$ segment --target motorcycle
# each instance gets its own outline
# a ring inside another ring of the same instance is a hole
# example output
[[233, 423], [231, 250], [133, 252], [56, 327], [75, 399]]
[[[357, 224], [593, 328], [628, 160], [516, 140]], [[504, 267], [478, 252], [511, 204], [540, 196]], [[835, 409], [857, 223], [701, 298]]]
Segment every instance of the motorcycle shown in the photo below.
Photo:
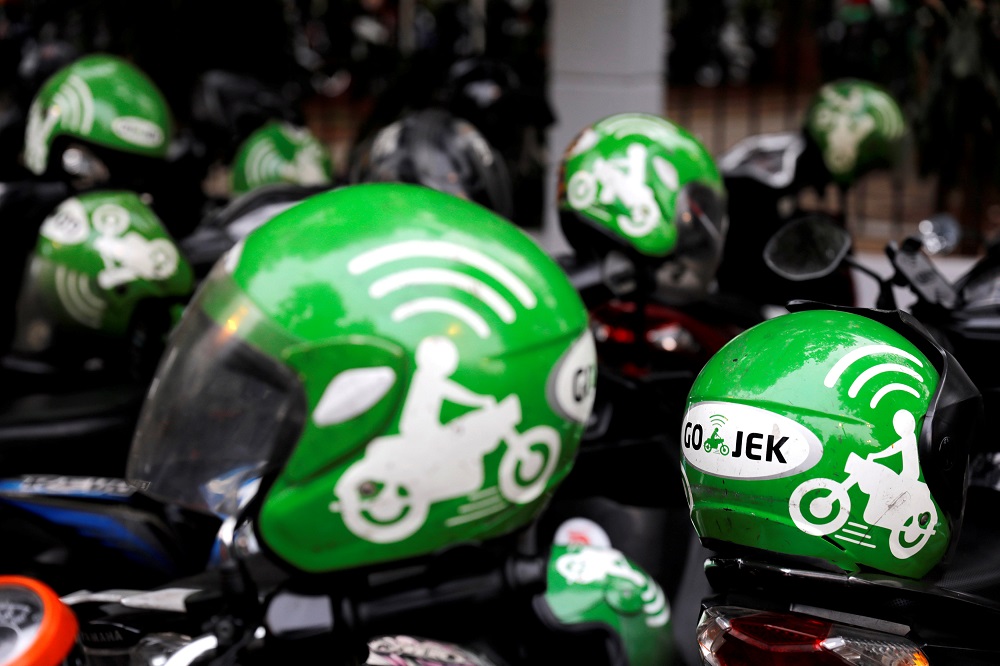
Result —
[[[704, 664], [735, 664], [777, 659], [779, 654], [795, 652], [802, 663], [861, 663], [888, 658], [899, 664], [994, 664], [1000, 656], [988, 630], [1000, 612], [995, 553], [999, 541], [994, 518], [1000, 500], [995, 483], [995, 458], [988, 433], [972, 442], [973, 469], [965, 499], [961, 536], [946, 568], [932, 583], [864, 572], [853, 574], [805, 566], [776, 556], [731, 555], [705, 551], [705, 572], [713, 591], [704, 598], [696, 634]], [[809, 217], [788, 224], [768, 244], [764, 255], [768, 265], [788, 279], [822, 275], [836, 266], [847, 264], [879, 281], [878, 309], [897, 310], [894, 286], [909, 288], [917, 297], [912, 313], [975, 375], [983, 357], [974, 357], [960, 338], [971, 313], [980, 315], [979, 323], [989, 325], [981, 310], [971, 312], [970, 284], [982, 288], [990, 259], [984, 258], [954, 284], [945, 279], [922, 249], [927, 243], [916, 236], [885, 246], [894, 273], [886, 279], [848, 255], [850, 240], [845, 231], [821, 217]], [[924, 483], [913, 484], [901, 473], [873, 460], [898, 451], [892, 447], [863, 457], [851, 452], [845, 464], [846, 477], [841, 483], [820, 477], [803, 482], [792, 491], [788, 507], [795, 526], [807, 534], [865, 541], [867, 525], [846, 523], [852, 497], [846, 491], [856, 485], [868, 498], [863, 520], [890, 529], [889, 550], [899, 560], [910, 557], [927, 542], [938, 514]], [[892, 422], [903, 443], [915, 448], [915, 427], [902, 410]], [[903, 512], [884, 498], [900, 496], [905, 488], [911, 499]]]
[[[502, 666], [515, 663], [547, 663], [556, 658], [575, 658], [588, 663], [673, 663], [662, 590], [617, 550], [587, 546], [554, 547], [548, 555], [525, 547], [523, 534], [510, 543], [463, 545], [414, 561], [328, 576], [321, 583], [283, 571], [259, 556], [250, 526], [232, 520], [223, 529], [223, 560], [219, 568], [151, 590], [82, 591], [62, 597], [80, 621], [80, 647], [86, 664], [120, 663], [123, 658], [134, 664], [249, 663], [314, 654], [318, 648], [335, 664], [463, 663]], [[504, 623], [482, 621], [503, 616]]]

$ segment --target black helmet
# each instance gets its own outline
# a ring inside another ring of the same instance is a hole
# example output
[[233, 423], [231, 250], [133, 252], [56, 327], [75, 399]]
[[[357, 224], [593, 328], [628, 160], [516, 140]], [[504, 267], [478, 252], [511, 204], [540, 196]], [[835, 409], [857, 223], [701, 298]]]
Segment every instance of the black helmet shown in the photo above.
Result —
[[429, 108], [405, 114], [402, 118], [380, 130], [359, 145], [355, 152], [349, 176], [351, 182], [405, 182], [423, 185], [471, 200], [508, 218], [514, 214], [509, 173], [503, 158], [473, 125], [440, 108]]

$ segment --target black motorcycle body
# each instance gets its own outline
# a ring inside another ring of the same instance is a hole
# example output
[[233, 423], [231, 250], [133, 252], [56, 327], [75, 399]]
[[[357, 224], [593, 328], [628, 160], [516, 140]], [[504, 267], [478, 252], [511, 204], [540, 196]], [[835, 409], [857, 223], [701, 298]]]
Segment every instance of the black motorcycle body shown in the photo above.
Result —
[[[826, 276], [800, 281], [791, 281], [772, 272], [763, 261], [762, 254], [766, 243], [783, 225], [806, 214], [799, 205], [799, 194], [810, 188], [823, 194], [829, 177], [818, 148], [800, 132], [752, 135], [735, 144], [718, 162], [727, 192], [729, 224], [721, 263], [717, 275], [720, 292], [733, 294], [760, 304], [782, 306], [790, 300], [800, 298], [842, 305], [854, 305], [856, 296], [853, 279], [847, 267], [839, 267]], [[836, 221], [843, 227], [843, 219]]]

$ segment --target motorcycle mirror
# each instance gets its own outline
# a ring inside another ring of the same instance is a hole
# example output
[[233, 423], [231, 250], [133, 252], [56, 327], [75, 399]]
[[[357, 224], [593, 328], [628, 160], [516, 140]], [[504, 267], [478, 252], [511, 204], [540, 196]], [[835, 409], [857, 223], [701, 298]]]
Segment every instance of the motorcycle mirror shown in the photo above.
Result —
[[955, 217], [948, 213], [936, 213], [920, 221], [918, 225], [918, 231], [925, 250], [930, 254], [948, 254], [957, 246], [961, 236], [961, 227]]
[[788, 280], [801, 281], [826, 276], [839, 266], [846, 256], [851, 244], [851, 240], [849, 232], [825, 216], [812, 215], [793, 220], [783, 226], [768, 240], [763, 252], [765, 262], [773, 272]]

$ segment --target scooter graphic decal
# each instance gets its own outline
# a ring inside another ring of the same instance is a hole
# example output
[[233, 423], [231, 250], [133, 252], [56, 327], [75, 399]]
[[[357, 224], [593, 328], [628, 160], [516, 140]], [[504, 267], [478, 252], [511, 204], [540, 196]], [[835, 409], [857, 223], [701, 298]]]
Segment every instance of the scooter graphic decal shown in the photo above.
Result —
[[[332, 489], [337, 499], [328, 508], [340, 514], [347, 528], [358, 537], [377, 543], [393, 543], [410, 537], [425, 524], [433, 503], [465, 498], [444, 524], [453, 527], [497, 513], [512, 504], [528, 504], [542, 496], [555, 469], [561, 450], [561, 436], [549, 424], [523, 428], [521, 399], [516, 393], [501, 397], [479, 393], [452, 378], [460, 365], [460, 349], [448, 336], [434, 335], [422, 339], [416, 346], [413, 370], [399, 416], [398, 433], [375, 438], [368, 444], [363, 457], [348, 468]], [[408, 266], [370, 282], [367, 294], [376, 300], [394, 295], [398, 302], [390, 311], [392, 320], [403, 323], [414, 317], [444, 316], [483, 339], [495, 335], [495, 327], [515, 322], [519, 311], [536, 307], [537, 297], [523, 281], [503, 265], [475, 250], [441, 241], [403, 241], [367, 252], [349, 261], [347, 270], [356, 276], [400, 260], [435, 258], [458, 262], [486, 274], [513, 297], [509, 299], [471, 273], [449, 268]], [[578, 365], [589, 367], [594, 361], [593, 340], [586, 334], [563, 357], [573, 361], [556, 366], [553, 374], [570, 386]], [[484, 456], [502, 449], [495, 483], [488, 486]], [[446, 402], [472, 410], [442, 423], [442, 408]], [[428, 287], [446, 287], [449, 298], [427, 295]], [[574, 392], [554, 390], [553, 400], [563, 400]], [[332, 405], [335, 397], [324, 394], [323, 399]], [[334, 377], [326, 391], [331, 393], [337, 381]], [[574, 409], [566, 405], [565, 413], [574, 414]], [[383, 395], [389, 387], [382, 378]], [[592, 399], [592, 392], [579, 399]], [[408, 299], [409, 291], [419, 295]]]
[[174, 275], [179, 267], [179, 254], [173, 243], [167, 238], [148, 239], [137, 230], [127, 208], [111, 203], [100, 205], [89, 215], [83, 203], [77, 198], [71, 198], [62, 203], [43, 223], [40, 229], [40, 235], [53, 243], [63, 246], [83, 245], [92, 239], [92, 229], [98, 232], [90, 247], [97, 251], [105, 268], [97, 273], [95, 290], [91, 273], [77, 270], [64, 263], [58, 262], [54, 270], [54, 283], [56, 295], [66, 312], [76, 321], [93, 328], [100, 328], [107, 303], [100, 290], [108, 290], [140, 279], [151, 280], [165, 280]]
[[570, 585], [605, 585], [610, 579], [617, 578], [627, 581], [639, 589], [646, 626], [651, 627], [663, 626], [670, 620], [670, 612], [663, 590], [656, 582], [639, 569], [633, 567], [623, 553], [613, 548], [575, 544], [570, 546], [570, 550], [557, 558], [555, 565], [556, 570]]
[[104, 204], [95, 209], [91, 217], [93, 225], [100, 235], [93, 243], [105, 265], [105, 269], [99, 272], [97, 277], [98, 285], [104, 289], [109, 289], [141, 279], [148, 280], [164, 280], [172, 276], [177, 271], [179, 256], [177, 249], [169, 239], [163, 238], [149, 239], [132, 229], [130, 213], [124, 208], [115, 204]]
[[[802, 532], [815, 536], [833, 535], [835, 539], [875, 549], [869, 529], [877, 527], [889, 530], [889, 550], [896, 559], [908, 559], [920, 551], [935, 532], [938, 514], [926, 483], [920, 480], [919, 456], [917, 446], [915, 417], [907, 410], [897, 410], [893, 416], [892, 424], [898, 439], [887, 447], [863, 458], [851, 451], [845, 464], [846, 479], [842, 483], [826, 478], [816, 478], [805, 481], [794, 490], [788, 503], [792, 520]], [[871, 345], [854, 350], [840, 359], [825, 377], [824, 385], [832, 389], [850, 365], [874, 354], [892, 354], [921, 368], [920, 360], [901, 349], [885, 345]], [[922, 383], [923, 377], [911, 367], [898, 363], [879, 363], [862, 372], [849, 387], [848, 396], [855, 399], [865, 383], [881, 374], [891, 372], [911, 377]], [[850, 490], [856, 486], [868, 496], [863, 515], [865, 523], [849, 522], [851, 503]], [[868, 403], [872, 409], [889, 393], [899, 391], [919, 395], [913, 387], [897, 382], [890, 382], [879, 388]], [[900, 455], [903, 469], [898, 473], [877, 460]]]
[[826, 106], [818, 108], [815, 117], [816, 126], [821, 130], [828, 133], [828, 142], [823, 155], [834, 173], [844, 173], [849, 171], [855, 166], [861, 142], [879, 126], [888, 137], [893, 138], [901, 136], [904, 130], [904, 122], [898, 111], [880, 96], [873, 96], [868, 99], [872, 107], [872, 115], [864, 111], [865, 98], [862, 90], [852, 89], [848, 95], [842, 95], [833, 89], [824, 89], [822, 96]]
[[[399, 434], [376, 438], [368, 445], [364, 457], [346, 470], [333, 489], [340, 502], [331, 503], [331, 511], [339, 511], [347, 527], [359, 537], [378, 543], [396, 542], [413, 534], [424, 524], [432, 503], [468, 495], [470, 501], [445, 523], [452, 527], [499, 511], [510, 503], [526, 504], [538, 498], [544, 490], [558, 459], [561, 443], [557, 430], [541, 424], [520, 433], [521, 405], [518, 396], [512, 394], [500, 400], [474, 392], [449, 378], [459, 365], [458, 350], [449, 338], [432, 336], [420, 342], [416, 351], [416, 366], [400, 417]], [[485, 481], [483, 458], [502, 444], [507, 445], [499, 467], [498, 488], [483, 488]], [[439, 419], [442, 405], [445, 400], [477, 409], [442, 424]]]
[[[645, 236], [654, 230], [660, 222], [661, 212], [653, 192], [646, 182], [648, 151], [644, 145], [635, 143], [628, 146], [625, 157], [606, 160], [602, 158], [596, 159], [591, 171], [578, 171], [571, 176], [567, 185], [567, 199], [571, 206], [579, 210], [587, 210], [598, 201], [606, 207], [618, 200], [629, 210], [629, 215], [618, 215], [616, 221], [622, 232], [631, 237]], [[675, 168], [664, 160], [657, 158], [653, 171], [669, 188], [676, 191], [679, 187], [679, 179]], [[600, 215], [599, 208], [591, 211]]]

